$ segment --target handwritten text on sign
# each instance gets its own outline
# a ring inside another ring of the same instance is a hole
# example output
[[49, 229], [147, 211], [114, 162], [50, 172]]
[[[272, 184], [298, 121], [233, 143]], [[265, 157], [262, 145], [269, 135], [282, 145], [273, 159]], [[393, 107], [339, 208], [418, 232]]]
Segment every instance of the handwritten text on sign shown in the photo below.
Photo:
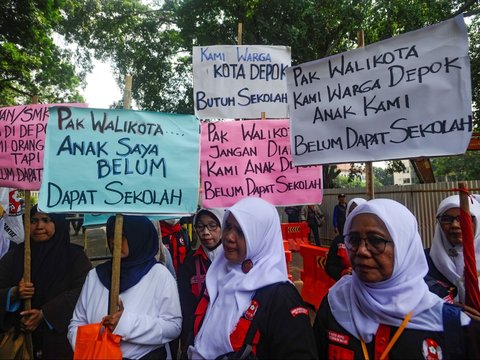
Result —
[[255, 46], [251, 45], [237, 46], [225, 46], [193, 47], [193, 54], [194, 94], [195, 114], [200, 118], [260, 118], [262, 111], [272, 118], [284, 118], [288, 116], [287, 103], [287, 93], [285, 71], [291, 63], [290, 48], [282, 46]]
[[470, 70], [466, 27], [461, 16], [456, 18], [362, 48], [287, 69], [288, 96], [292, 126], [292, 158], [295, 165], [355, 162], [457, 154], [465, 153], [472, 132]]
[[202, 124], [201, 131], [202, 144], [201, 161], [201, 173], [203, 192], [203, 207], [227, 207], [232, 205], [239, 199], [250, 196], [263, 198], [275, 205], [284, 205], [314, 203], [321, 203], [322, 193], [321, 167], [317, 166], [305, 167], [294, 167], [291, 163], [289, 133], [289, 120], [253, 121], [233, 121]]
[[150, 213], [175, 213], [182, 214], [195, 212], [198, 200], [198, 183], [199, 143], [198, 120], [193, 116], [122, 110], [88, 109], [57, 107], [50, 109], [45, 155], [45, 168], [38, 206], [45, 211], [70, 212]]
[[[0, 108], [0, 186], [29, 190], [39, 190], [41, 181], [43, 169], [43, 156], [45, 141], [45, 135], [50, 105], [42, 104], [27, 105]], [[63, 106], [82, 106], [82, 104], [66, 104]]]

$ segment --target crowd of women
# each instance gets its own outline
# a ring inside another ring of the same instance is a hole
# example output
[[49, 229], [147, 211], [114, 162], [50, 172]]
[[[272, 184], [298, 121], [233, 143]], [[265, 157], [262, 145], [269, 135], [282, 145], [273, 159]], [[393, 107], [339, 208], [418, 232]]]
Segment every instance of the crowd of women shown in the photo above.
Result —
[[[201, 209], [194, 215], [193, 224], [199, 240], [199, 247], [189, 253], [178, 270], [177, 279], [156, 257], [159, 251], [159, 236], [153, 223], [144, 216], [124, 216], [121, 251], [120, 294], [117, 309], [108, 309], [112, 275], [112, 262], [108, 261], [93, 268], [81, 248], [70, 243], [64, 215], [43, 213], [33, 206], [31, 213], [31, 282], [23, 279], [23, 244], [9, 251], [0, 261], [0, 324], [2, 332], [12, 327], [32, 334], [35, 359], [73, 358], [79, 326], [100, 323], [119, 337], [122, 356], [126, 359], [371, 359], [480, 359], [480, 312], [464, 304], [468, 295], [464, 279], [464, 257], [459, 219], [460, 209], [458, 195], [443, 199], [438, 208], [435, 233], [431, 249], [424, 251], [415, 216], [403, 204], [387, 199], [364, 200], [354, 199], [348, 205], [344, 230], [335, 241], [344, 251], [336, 280], [313, 317], [296, 288], [288, 278], [279, 214], [274, 206], [259, 198], [245, 198], [226, 210]], [[480, 204], [472, 200], [470, 210], [473, 224], [477, 269], [480, 269]], [[107, 223], [107, 240], [112, 248], [115, 222], [113, 216]], [[30, 311], [23, 307], [27, 300], [32, 302]]]

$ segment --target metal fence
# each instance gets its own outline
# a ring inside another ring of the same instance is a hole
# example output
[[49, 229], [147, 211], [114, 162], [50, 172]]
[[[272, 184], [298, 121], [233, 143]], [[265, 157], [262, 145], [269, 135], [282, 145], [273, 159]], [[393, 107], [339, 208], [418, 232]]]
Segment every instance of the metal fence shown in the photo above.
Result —
[[[400, 186], [396, 185], [383, 187], [374, 189], [374, 198], [387, 198], [395, 200], [401, 203], [411, 210], [417, 219], [424, 247], [430, 247], [433, 236], [435, 221], [435, 212], [440, 202], [446, 197], [452, 195], [459, 193], [453, 189], [458, 188], [458, 182], [438, 182], [440, 183], [426, 184], [404, 185]], [[332, 222], [334, 206], [339, 202], [337, 197], [340, 192], [345, 194], [347, 203], [351, 198], [358, 197], [366, 198], [366, 188], [346, 188], [344, 189], [323, 189], [323, 200], [320, 206], [326, 217], [326, 222], [320, 230], [320, 236], [324, 245], [328, 245], [330, 241], [335, 236]], [[464, 182], [471, 193], [480, 193], [480, 180]], [[283, 222], [287, 222], [287, 218], [282, 208], [279, 211]]]

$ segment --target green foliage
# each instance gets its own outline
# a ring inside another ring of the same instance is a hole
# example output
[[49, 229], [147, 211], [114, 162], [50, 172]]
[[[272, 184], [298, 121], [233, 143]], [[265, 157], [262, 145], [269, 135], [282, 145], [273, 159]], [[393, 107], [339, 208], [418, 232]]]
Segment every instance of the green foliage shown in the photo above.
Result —
[[378, 167], [373, 167], [374, 181], [375, 186], [387, 186], [392, 185], [394, 184], [393, 173], [385, 169]]
[[435, 176], [438, 181], [461, 181], [476, 180], [480, 179], [480, 153], [477, 151], [467, 151], [465, 155], [435, 158], [431, 160], [433, 171]]
[[79, 94], [78, 88], [82, 80], [82, 73], [77, 74], [71, 52], [61, 48], [54, 43], [53, 37], [55, 32], [60, 29], [60, 24], [63, 18], [63, 10], [71, 4], [68, 0], [44, 1], [20, 0], [22, 1], [5, 0], [0, 3], [0, 64], [0, 106], [16, 105], [30, 102], [32, 96], [37, 95], [42, 102], [79, 101], [83, 100]]

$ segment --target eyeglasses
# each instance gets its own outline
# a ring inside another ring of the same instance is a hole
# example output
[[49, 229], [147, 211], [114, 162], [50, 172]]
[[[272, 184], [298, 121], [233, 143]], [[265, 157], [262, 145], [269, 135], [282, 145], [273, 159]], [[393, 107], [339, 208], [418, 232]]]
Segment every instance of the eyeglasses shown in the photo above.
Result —
[[37, 224], [41, 221], [46, 224], [53, 222], [53, 220], [51, 218], [47, 217], [43, 217], [41, 218], [31, 218], [30, 221], [31, 224]]
[[[445, 224], [452, 224], [455, 220], [458, 222], [460, 222], [460, 215], [455, 216], [449, 215], [439, 215], [437, 218], [440, 223]], [[474, 221], [475, 217], [473, 215], [472, 217], [472, 221]]]
[[209, 223], [205, 225], [203, 224], [199, 224], [195, 225], [195, 229], [199, 232], [203, 232], [206, 227], [209, 231], [213, 231], [215, 230], [219, 227], [217, 223]]
[[367, 250], [371, 253], [375, 255], [382, 254], [385, 250], [387, 243], [393, 243], [393, 241], [387, 240], [377, 235], [373, 234], [366, 234], [366, 236], [362, 236], [358, 233], [351, 233], [345, 236], [345, 245], [347, 249], [353, 252], [356, 252], [360, 246], [361, 241], [364, 240]]

